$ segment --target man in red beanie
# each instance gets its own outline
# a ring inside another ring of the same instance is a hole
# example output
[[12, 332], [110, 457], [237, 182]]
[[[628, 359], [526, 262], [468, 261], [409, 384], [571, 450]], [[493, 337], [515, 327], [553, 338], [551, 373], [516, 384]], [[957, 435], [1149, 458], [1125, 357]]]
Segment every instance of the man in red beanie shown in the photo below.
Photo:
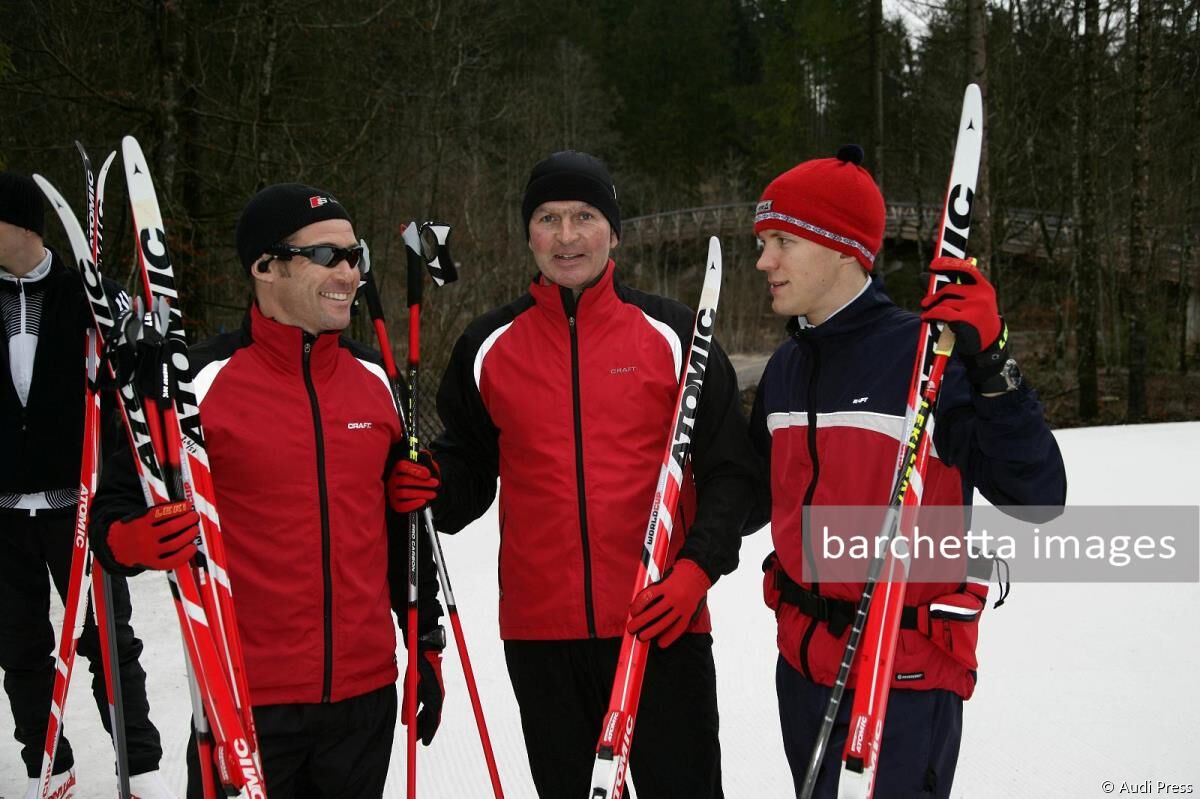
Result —
[[[807, 510], [821, 506], [885, 506], [890, 498], [904, 426], [907, 398], [921, 319], [949, 324], [958, 339], [935, 413], [934, 449], [923, 485], [923, 505], [970, 506], [975, 487], [994, 504], [1060, 506], [1065, 501], [1066, 481], [1062, 460], [1035, 393], [1022, 380], [1007, 350], [1008, 338], [992, 286], [971, 262], [943, 257], [933, 261], [932, 270], [958, 279], [923, 301], [921, 316], [900, 309], [888, 298], [873, 268], [884, 230], [885, 204], [856, 146], [846, 146], [833, 158], [806, 161], [770, 182], [757, 208], [754, 231], [764, 246], [756, 267], [767, 279], [774, 313], [787, 317], [788, 338], [770, 359], [759, 384], [750, 424], [754, 444], [770, 462], [771, 522], [775, 552], [766, 560], [764, 594], [778, 621], [777, 695], [785, 749], [798, 792], [802, 784], [863, 586], [821, 577], [814, 532], [806, 527]], [[877, 799], [949, 796], [959, 749], [963, 700], [971, 697], [976, 679], [975, 640], [993, 563], [990, 559], [970, 563], [967, 580], [956, 584], [913, 583], [904, 601], [915, 609], [902, 622], [874, 794]], [[814, 796], [835, 797], [858, 669], [853, 670], [822, 765]], [[945, 610], [937, 621], [919, 624], [933, 604]]]
[[[402, 430], [379, 354], [343, 336], [360, 279], [362, 249], [347, 211], [331, 194], [308, 185], [291, 183], [266, 186], [245, 205], [238, 223], [235, 243], [254, 297], [241, 330], [219, 335], [191, 349], [191, 361], [222, 526], [267, 794], [274, 799], [378, 798], [384, 793], [397, 714], [394, 608], [404, 624], [407, 578], [405, 507], [389, 507], [385, 483], [403, 460]], [[111, 570], [125, 574], [171, 567], [191, 557], [198, 518], [187, 502], [145, 507], [127, 447], [107, 464], [93, 510], [93, 548]], [[420, 553], [418, 732], [427, 746], [438, 728], [443, 700], [440, 665], [446, 635], [438, 624], [437, 582], [428, 542], [422, 537]], [[202, 797], [202, 778], [194, 741], [188, 752], [188, 798]]]
[[664, 577], [630, 602], [636, 571], [694, 316], [683, 304], [626, 287], [610, 255], [620, 236], [620, 214], [613, 182], [603, 162], [587, 153], [563, 150], [534, 165], [520, 207], [537, 273], [527, 294], [472, 321], [455, 346], [437, 397], [445, 432], [432, 447], [444, 484], [433, 508], [440, 530], [455, 533], [489, 509], [500, 481], [499, 616], [507, 666], [518, 705], [533, 781], [542, 799], [585, 796], [625, 629], [655, 644], [650, 648], [631, 754], [631, 778], [640, 796], [714, 799], [723, 796], [712, 636], [705, 596], [714, 581], [736, 568], [741, 535], [759, 477], [740, 407], [735, 373], [719, 345], [712, 348], [693, 433], [693, 461], [685, 475]]

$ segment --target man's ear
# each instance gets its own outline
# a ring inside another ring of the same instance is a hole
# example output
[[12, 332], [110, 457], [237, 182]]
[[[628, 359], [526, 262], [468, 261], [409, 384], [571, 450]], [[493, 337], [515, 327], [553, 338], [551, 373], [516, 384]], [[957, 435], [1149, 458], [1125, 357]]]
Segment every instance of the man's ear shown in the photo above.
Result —
[[271, 264], [274, 259], [270, 256], [264, 253], [254, 264], [250, 271], [251, 276], [254, 280], [269, 283], [274, 281], [275, 276], [271, 268]]
[[610, 230], [610, 250], [618, 248], [619, 242], [619, 238], [615, 232]]

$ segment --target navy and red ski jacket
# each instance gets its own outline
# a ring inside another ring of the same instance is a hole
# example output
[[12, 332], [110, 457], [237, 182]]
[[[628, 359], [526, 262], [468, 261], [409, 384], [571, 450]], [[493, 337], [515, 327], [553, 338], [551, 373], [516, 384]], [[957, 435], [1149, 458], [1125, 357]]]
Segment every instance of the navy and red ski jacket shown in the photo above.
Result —
[[[457, 342], [437, 396], [445, 433], [432, 445], [444, 486], [433, 508], [441, 530], [456, 533], [492, 505], [499, 476], [499, 609], [501, 638], [538, 640], [617, 637], [623, 633], [659, 470], [668, 438], [683, 362], [691, 337], [695, 313], [680, 303], [622, 286], [610, 261], [599, 281], [575, 298], [572, 292], [536, 277], [526, 295], [473, 321]], [[667, 560], [691, 558], [713, 581], [736, 568], [741, 534], [761, 474], [741, 414], [735, 373], [723, 351], [713, 343], [693, 434], [692, 467], [686, 475]], [[706, 607], [689, 628], [695, 633], [711, 630]]]
[[[227, 556], [252, 705], [335, 702], [370, 692], [397, 680], [393, 607], [405, 617], [407, 526], [387, 509], [383, 480], [400, 449], [401, 431], [390, 388], [377, 354], [331, 331], [317, 336], [267, 318], [253, 305], [243, 327], [193, 347], [190, 355]], [[145, 508], [127, 447], [107, 463], [93, 510], [92, 545], [106, 567], [125, 574], [137, 572], [115, 563], [105, 541], [110, 523]], [[431, 552], [422, 536], [421, 590], [422, 630], [435, 625], [439, 613]]]
[[[890, 498], [904, 426], [907, 398], [920, 326], [920, 318], [895, 306], [874, 278], [853, 301], [819, 326], [803, 326], [794, 318], [788, 325], [790, 335], [768, 362], [758, 388], [749, 427], [757, 449], [770, 460], [771, 524], [776, 554], [765, 585], [768, 603], [776, 609], [779, 653], [793, 668], [818, 684], [833, 685], [849, 631], [833, 635], [826, 624], [778, 597], [771, 571], [781, 568], [787, 580], [828, 599], [858, 603], [862, 583], [828, 582], [805, 580], [821, 556], [815, 536], [803, 527], [805, 508], [824, 506], [886, 506]], [[950, 360], [935, 415], [934, 443], [923, 488], [922, 506], [970, 506], [975, 487], [994, 505], [1060, 506], [1065, 502], [1066, 478], [1059, 447], [1046, 424], [1036, 393], [1026, 387], [991, 398], [972, 392], [960, 361]], [[924, 610], [920, 627], [901, 630], [895, 658], [893, 687], [912, 689], [948, 689], [968, 699], [975, 685], [977, 663], [975, 653], [979, 619], [987, 595], [985, 579], [952, 584], [910, 583], [904, 604]], [[858, 674], [855, 667], [848, 687], [853, 688]]]

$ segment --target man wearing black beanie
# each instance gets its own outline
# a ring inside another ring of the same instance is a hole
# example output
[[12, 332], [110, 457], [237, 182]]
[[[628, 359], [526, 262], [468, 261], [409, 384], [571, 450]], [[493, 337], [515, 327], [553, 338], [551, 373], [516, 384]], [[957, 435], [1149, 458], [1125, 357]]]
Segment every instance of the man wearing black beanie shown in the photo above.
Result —
[[631, 755], [632, 778], [641, 797], [722, 797], [715, 672], [706, 595], [713, 582], [736, 567], [741, 534], [758, 479], [733, 370], [719, 345], [712, 348], [693, 436], [693, 462], [686, 476], [664, 578], [629, 602], [680, 378], [684, 348], [689, 344], [695, 314], [681, 303], [624, 286], [609, 255], [620, 239], [620, 213], [614, 184], [603, 162], [584, 152], [554, 152], [533, 168], [520, 207], [537, 273], [525, 295], [474, 320], [457, 341], [437, 397], [445, 432], [431, 447], [443, 482], [433, 508], [440, 530], [456, 533], [490, 507], [500, 480], [499, 616], [508, 670], [518, 704], [533, 780], [542, 799], [586, 795], [624, 631], [652, 641]]
[[[274, 799], [370, 798], [383, 796], [397, 714], [394, 608], [405, 621], [407, 574], [405, 508], [388, 508], [385, 479], [405, 479], [401, 428], [379, 354], [342, 336], [361, 277], [363, 250], [347, 210], [329, 192], [299, 183], [267, 186], [248, 201], [237, 223], [236, 246], [255, 296], [241, 330], [217, 336], [191, 349], [191, 360], [220, 515], [267, 792]], [[94, 548], [108, 567], [122, 573], [170, 566], [179, 544], [164, 544], [138, 489], [128, 448], [108, 463], [93, 511]], [[420, 554], [420, 655], [418, 733], [428, 746], [438, 728], [443, 698], [440, 669], [444, 641], [432, 554], [424, 537]], [[202, 769], [193, 743], [188, 752], [188, 797], [202, 797]], [[436, 485], [435, 478], [410, 484]]]
[[[37, 793], [54, 678], [54, 633], [48, 616], [50, 580], [65, 602], [72, 556], [83, 437], [84, 385], [84, 334], [91, 321], [80, 275], [43, 244], [44, 207], [40, 188], [27, 176], [2, 171], [0, 175], [0, 519], [0, 664], [29, 781], [25, 796], [30, 799]], [[131, 605], [125, 579], [114, 576], [111, 583], [132, 792], [141, 799], [172, 799], [158, 771], [161, 752], [159, 735], [149, 718], [144, 672], [138, 660], [143, 647], [130, 625]], [[110, 723], [97, 629], [89, 612], [77, 649], [90, 663], [94, 695], [106, 730]], [[53, 797], [70, 798], [75, 782], [73, 751], [65, 735], [56, 753], [50, 790]], [[103, 443], [106, 453], [119, 446], [109, 395], [102, 404], [105, 421]], [[113, 283], [106, 281], [106, 293], [117, 302], [113, 315], [129, 308], [128, 297]]]

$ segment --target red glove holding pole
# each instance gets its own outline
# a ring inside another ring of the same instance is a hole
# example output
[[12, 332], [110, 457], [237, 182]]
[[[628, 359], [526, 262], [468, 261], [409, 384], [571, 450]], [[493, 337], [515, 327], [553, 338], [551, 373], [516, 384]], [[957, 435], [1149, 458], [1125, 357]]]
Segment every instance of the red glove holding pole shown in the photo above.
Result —
[[171, 570], [191, 559], [196, 553], [196, 540], [199, 535], [199, 517], [189, 501], [155, 505], [140, 513], [112, 523], [108, 532], [107, 544], [115, 560], [122, 565], [159, 570]]
[[921, 319], [927, 322], [942, 322], [949, 325], [956, 338], [954, 350], [964, 363], [969, 381], [980, 393], [989, 394], [1011, 390], [1014, 377], [1001, 375], [1009, 360], [1007, 328], [999, 312], [994, 288], [973, 262], [941, 255], [931, 263], [931, 272], [949, 277], [951, 281], [923, 299]]
[[386, 489], [389, 504], [393, 511], [402, 514], [416, 512], [422, 509], [436, 498], [440, 484], [440, 471], [430, 452], [423, 449], [419, 454], [417, 463], [403, 459], [396, 462], [387, 480]]
[[681, 559], [664, 575], [663, 579], [640, 592], [631, 603], [628, 631], [643, 641], [656, 640], [660, 648], [668, 647], [682, 636], [703, 607], [707, 591], [713, 585], [707, 574], [693, 560]]
[[995, 290], [973, 262], [941, 255], [932, 262], [930, 269], [934, 274], [947, 276], [952, 281], [922, 299], [922, 321], [934, 321], [948, 323], [956, 336], [955, 350], [962, 356], [976, 355], [985, 350], [999, 338], [1003, 325], [998, 309]]

